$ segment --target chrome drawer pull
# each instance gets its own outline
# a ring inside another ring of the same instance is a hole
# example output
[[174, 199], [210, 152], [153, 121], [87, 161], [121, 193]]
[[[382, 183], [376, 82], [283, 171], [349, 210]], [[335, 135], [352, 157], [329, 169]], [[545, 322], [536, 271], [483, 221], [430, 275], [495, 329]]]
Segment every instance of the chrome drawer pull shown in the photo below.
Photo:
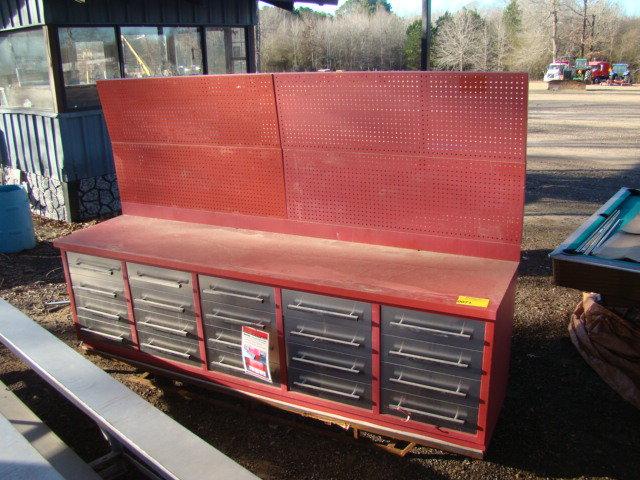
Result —
[[460, 390], [460, 385], [457, 390], [452, 390], [425, 384], [404, 380], [402, 378], [402, 374], [397, 378], [389, 378], [389, 381], [405, 385], [411, 386], [441, 393], [451, 395], [458, 396], [463, 398], [467, 398], [467, 393]]
[[296, 381], [293, 381], [294, 385], [307, 389], [319, 391], [336, 395], [344, 397], [358, 400], [360, 399], [360, 395], [355, 394], [355, 387], [353, 393], [347, 393], [323, 387], [305, 383]]
[[298, 330], [289, 331], [291, 335], [304, 337], [306, 338], [310, 338], [314, 341], [322, 341], [355, 347], [360, 347], [361, 344], [353, 340], [349, 341], [331, 338], [315, 334], [305, 333], [302, 329]]
[[188, 335], [188, 331], [183, 329], [182, 330], [164, 326], [153, 323], [148, 321], [144, 322], [140, 322], [139, 325], [148, 327], [156, 330], [173, 334], [186, 337]]
[[360, 370], [356, 368], [356, 363], [351, 367], [345, 367], [328, 363], [316, 361], [311, 359], [305, 358], [305, 354], [300, 355], [302, 356], [296, 357], [292, 357], [292, 360], [299, 362], [317, 366], [343, 371], [351, 373], [359, 374]]
[[399, 411], [401, 413], [405, 412], [412, 413], [424, 416], [438, 419], [462, 425], [467, 422], [463, 419], [458, 418], [458, 413], [457, 411], [456, 416], [452, 417], [443, 415], [436, 414], [431, 412], [425, 411], [420, 410], [407, 407], [403, 407], [400, 402], [398, 405], [389, 404], [389, 408], [393, 410]]
[[115, 269], [111, 268], [84, 262], [82, 261], [77, 261], [76, 266], [86, 270], [98, 273], [101, 273], [109, 275], [113, 275]]
[[224, 356], [218, 361], [211, 361], [210, 364], [214, 364], [226, 368], [242, 372], [244, 373], [244, 368], [229, 364], [224, 362], [225, 357]]
[[149, 276], [145, 274], [140, 272], [136, 272], [136, 277], [135, 275], [134, 280], [138, 280], [146, 283], [178, 289], [182, 288], [184, 283], [188, 283], [188, 281], [175, 281]]
[[217, 343], [229, 346], [240, 349], [241, 348], [241, 344], [228, 341], [224, 340], [221, 339], [222, 335], [223, 334], [219, 334], [217, 337], [213, 338], [209, 338], [208, 341], [213, 343]]
[[414, 354], [403, 352], [401, 348], [398, 350], [390, 350], [389, 354], [403, 357], [417, 360], [436, 363], [453, 366], [461, 368], [468, 368], [469, 364], [462, 362], [461, 353], [458, 362], [447, 360]]
[[117, 335], [109, 334], [91, 329], [86, 327], [82, 327], [79, 329], [83, 332], [89, 333], [93, 335], [100, 336], [114, 341], [123, 342], [125, 338], [121, 335]]
[[259, 328], [263, 328], [266, 326], [262, 323], [258, 322], [253, 322], [246, 320], [230, 317], [222, 315], [217, 313], [213, 314], [205, 314], [205, 318], [212, 319], [218, 319], [228, 323], [234, 324], [241, 325], [253, 326]]
[[217, 289], [212, 286], [208, 289], [203, 289], [202, 292], [206, 294], [224, 296], [226, 296], [252, 301], [259, 303], [264, 303], [264, 297], [260, 295], [256, 295], [254, 296], [232, 291], [226, 290]]
[[332, 316], [340, 318], [344, 318], [357, 321], [360, 317], [354, 312], [350, 313], [346, 313], [324, 309], [308, 306], [299, 303], [297, 304], [288, 304], [287, 307], [288, 309], [306, 312], [321, 315], [325, 315]]
[[142, 343], [141, 346], [148, 348], [167, 354], [176, 356], [187, 359], [191, 359], [191, 355], [188, 353], [177, 351], [149, 343]]
[[76, 286], [75, 289], [86, 292], [101, 295], [112, 298], [116, 298], [118, 294], [118, 292], [114, 291], [107, 291], [95, 288], [88, 287], [84, 286]]
[[95, 308], [82, 307], [78, 307], [78, 310], [84, 311], [95, 315], [110, 319], [111, 320], [115, 320], [117, 321], [121, 319], [121, 315], [102, 311], [94, 309]]
[[408, 323], [404, 323], [406, 319], [403, 315], [399, 320], [396, 315], [395, 319], [400, 321], [390, 322], [390, 326], [391, 325], [402, 328], [407, 328], [432, 333], [437, 335], [452, 336], [462, 338], [469, 340], [471, 339], [471, 334], [464, 333], [464, 329], [459, 332], [454, 332], [416, 325]]
[[159, 308], [174, 312], [181, 313], [185, 313], [185, 307], [178, 305], [168, 304], [161, 302], [150, 300], [143, 298], [134, 298], [134, 301], [145, 304], [150, 306]]

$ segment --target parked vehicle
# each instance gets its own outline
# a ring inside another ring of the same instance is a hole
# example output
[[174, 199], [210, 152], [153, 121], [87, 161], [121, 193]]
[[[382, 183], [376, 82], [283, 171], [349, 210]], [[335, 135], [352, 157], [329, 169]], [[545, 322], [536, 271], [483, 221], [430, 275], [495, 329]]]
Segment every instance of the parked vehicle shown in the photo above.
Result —
[[608, 80], [612, 69], [611, 63], [604, 61], [592, 61], [587, 65], [589, 65], [591, 74], [591, 83], [597, 84]]
[[556, 61], [549, 65], [543, 79], [546, 82], [553, 82], [560, 81], [569, 80], [573, 78], [573, 70], [569, 62], [561, 61]]
[[584, 82], [590, 82], [591, 78], [591, 70], [588, 64], [588, 60], [585, 58], [579, 58], [575, 60], [574, 69], [574, 74], [572, 79], [575, 81]]
[[632, 77], [630, 69], [629, 64], [625, 63], [617, 63], [612, 66], [612, 70], [610, 76], [610, 80], [615, 81], [621, 81], [624, 83], [632, 83]]

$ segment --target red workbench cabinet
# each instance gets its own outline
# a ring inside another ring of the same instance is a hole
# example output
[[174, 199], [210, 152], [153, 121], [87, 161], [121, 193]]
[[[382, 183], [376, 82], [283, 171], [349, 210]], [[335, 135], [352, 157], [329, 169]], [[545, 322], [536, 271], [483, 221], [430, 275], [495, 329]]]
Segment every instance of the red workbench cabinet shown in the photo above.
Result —
[[[113, 144], [124, 215], [58, 239], [78, 337], [96, 349], [163, 372], [249, 396], [281, 408], [393, 437], [480, 457], [485, 453], [506, 391], [516, 275], [521, 240], [526, 136], [526, 76], [521, 74], [427, 73], [251, 75], [111, 81], [98, 85]], [[266, 340], [268, 363], [243, 360], [242, 333], [247, 327]]]

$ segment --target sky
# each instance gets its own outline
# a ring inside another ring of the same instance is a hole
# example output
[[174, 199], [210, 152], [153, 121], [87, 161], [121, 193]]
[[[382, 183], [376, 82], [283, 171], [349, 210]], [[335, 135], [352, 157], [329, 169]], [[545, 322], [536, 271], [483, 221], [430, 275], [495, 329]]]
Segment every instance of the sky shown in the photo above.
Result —
[[[454, 11], [464, 6], [472, 3], [478, 6], [484, 6], [501, 5], [507, 2], [504, 0], [432, 0], [432, 12]], [[421, 0], [389, 0], [395, 13], [401, 16], [414, 16], [420, 14], [421, 6]], [[626, 13], [630, 15], [640, 15], [640, 0], [614, 0], [614, 2], [619, 4]], [[335, 12], [336, 6], [321, 6], [296, 2], [296, 6], [308, 6], [315, 9], [331, 13]], [[339, 0], [341, 5], [345, 0]]]

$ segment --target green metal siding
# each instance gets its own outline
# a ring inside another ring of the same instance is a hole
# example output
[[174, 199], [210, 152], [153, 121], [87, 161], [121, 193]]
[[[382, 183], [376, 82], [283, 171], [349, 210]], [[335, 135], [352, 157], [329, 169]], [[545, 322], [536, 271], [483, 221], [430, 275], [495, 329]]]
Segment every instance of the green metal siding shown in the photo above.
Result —
[[82, 3], [72, 0], [45, 0], [44, 16], [47, 24], [56, 25], [166, 25], [179, 24], [185, 26], [210, 25], [229, 26], [245, 26], [254, 25], [257, 20], [257, 2], [253, 0], [203, 0], [199, 1], [187, 0], [93, 0]]

